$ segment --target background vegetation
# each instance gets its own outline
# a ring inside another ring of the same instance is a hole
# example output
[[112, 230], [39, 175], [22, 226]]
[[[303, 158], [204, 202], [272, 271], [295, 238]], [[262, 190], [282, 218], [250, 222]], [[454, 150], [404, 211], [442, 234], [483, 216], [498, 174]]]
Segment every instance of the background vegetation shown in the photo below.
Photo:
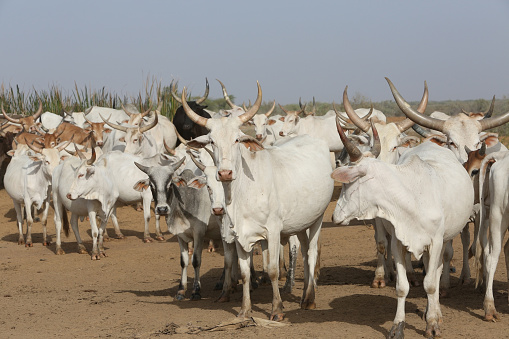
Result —
[[[47, 90], [40, 91], [32, 90], [27, 92], [21, 91], [19, 87], [6, 87], [3, 83], [0, 87], [0, 101], [7, 113], [15, 114], [30, 115], [36, 111], [39, 98], [43, 104], [43, 110], [63, 115], [63, 110], [76, 112], [83, 111], [92, 105], [115, 108], [121, 108], [121, 104], [133, 103], [141, 112], [149, 108], [155, 109], [160, 99], [163, 104], [161, 113], [171, 119], [180, 105], [172, 96], [170, 92], [170, 86], [164, 86], [153, 78], [147, 80], [143, 85], [144, 89], [135, 96], [121, 96], [115, 93], [107, 91], [104, 87], [99, 90], [92, 89], [85, 86], [81, 88], [77, 85], [70, 91], [65, 91], [56, 86], [52, 86]], [[464, 110], [468, 112], [479, 112], [488, 110], [491, 101], [484, 99], [474, 99], [459, 101], [429, 101], [426, 111], [428, 115], [432, 112], [439, 111], [449, 114], [455, 114]], [[403, 116], [393, 99], [388, 101], [373, 102], [374, 107], [388, 116]], [[229, 108], [224, 98], [209, 98], [203, 103], [209, 110], [216, 111]], [[370, 107], [371, 103], [370, 99], [356, 92], [350, 99], [354, 108], [365, 107]], [[494, 112], [494, 116], [509, 112], [509, 99], [505, 97], [501, 99], [496, 99]], [[332, 109], [332, 103], [316, 101], [316, 115], [322, 115]], [[509, 136], [509, 123], [493, 130], [503, 136]], [[300, 110], [299, 103], [285, 105], [285, 110]], [[260, 112], [267, 112], [272, 105], [272, 101], [263, 103]], [[202, 93], [189, 93], [189, 101], [201, 97]], [[277, 104], [273, 115], [286, 115]], [[312, 111], [312, 100], [302, 102], [307, 105], [306, 111]], [[239, 106], [244, 105], [235, 101], [235, 96], [230, 94], [230, 99]], [[336, 103], [338, 110], [344, 110], [341, 101]], [[414, 107], [418, 106], [418, 102], [409, 102]], [[179, 94], [178, 83], [176, 87]]]

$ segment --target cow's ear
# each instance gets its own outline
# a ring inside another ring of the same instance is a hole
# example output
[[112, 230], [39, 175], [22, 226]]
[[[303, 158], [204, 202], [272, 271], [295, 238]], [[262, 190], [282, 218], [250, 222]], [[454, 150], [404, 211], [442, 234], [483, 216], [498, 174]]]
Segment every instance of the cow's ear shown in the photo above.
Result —
[[33, 161], [35, 162], [40, 161], [41, 161], [41, 159], [35, 156], [30, 156], [29, 158]]
[[341, 167], [337, 168], [332, 172], [331, 177], [336, 181], [343, 183], [351, 183], [361, 177], [366, 175], [366, 170], [364, 166], [350, 166], [346, 167]]
[[285, 121], [285, 117], [280, 117], [279, 120], [283, 122]]
[[276, 120], [271, 119], [267, 121], [267, 125], [274, 125], [276, 122]]
[[95, 166], [89, 166], [89, 168], [88, 166], [86, 170], [87, 174], [87, 175], [91, 175], [95, 173]]
[[187, 185], [187, 182], [180, 176], [178, 175], [174, 175], [172, 179], [173, 184], [174, 184], [178, 187], [183, 187]]
[[14, 157], [15, 150], [9, 150], [7, 153], [7, 155], [12, 157], [13, 155]]
[[120, 142], [125, 142], [125, 137], [123, 136], [118, 139]]
[[149, 179], [142, 179], [144, 180], [139, 180], [133, 187], [133, 189], [139, 192], [143, 192], [145, 190], [149, 188]]
[[201, 148], [205, 146], [210, 143], [210, 139], [209, 135], [202, 135], [187, 142], [187, 146], [198, 148]]
[[239, 140], [246, 148], [253, 152], [254, 152], [265, 149], [264, 148], [264, 147], [259, 141], [254, 138], [250, 136], [245, 135], [241, 137], [240, 136]]
[[206, 178], [202, 176], [198, 176], [194, 178], [187, 184], [187, 187], [196, 188], [194, 189], [199, 189], [205, 186], [206, 184]]
[[110, 129], [105, 129], [104, 128], [103, 133], [107, 133], [108, 134], [112, 132], [112, 130]]
[[254, 124], [255, 123], [251, 120], [248, 121], [244, 124], [246, 125], [253, 126]]

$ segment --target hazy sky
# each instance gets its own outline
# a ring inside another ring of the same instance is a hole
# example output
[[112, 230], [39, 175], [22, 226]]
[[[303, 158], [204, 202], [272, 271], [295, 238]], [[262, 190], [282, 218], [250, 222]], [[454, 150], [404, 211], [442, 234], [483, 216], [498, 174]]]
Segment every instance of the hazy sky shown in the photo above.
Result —
[[189, 88], [194, 95], [202, 95], [207, 76], [211, 86], [211, 97], [221, 97], [220, 85], [214, 79], [223, 81], [238, 104], [256, 97], [256, 80], [262, 85], [264, 102], [275, 100], [281, 104], [296, 103], [301, 96], [307, 102], [313, 97], [322, 102], [341, 102], [343, 89], [348, 85], [350, 96], [360, 94], [375, 101], [393, 100], [384, 77], [389, 77], [407, 100], [420, 100], [425, 79], [429, 84], [430, 100], [473, 99], [509, 96], [509, 0], [478, 1], [466, 0], [444, 1], [302, 1], [224, 1], [220, 0], [136, 1], [0, 0], [1, 43], [0, 82], [7, 86], [20, 86], [22, 90], [48, 89], [52, 84], [70, 92], [76, 82], [79, 88], [88, 87], [128, 95], [136, 94], [143, 89], [146, 78], [156, 78], [168, 86], [173, 78]]

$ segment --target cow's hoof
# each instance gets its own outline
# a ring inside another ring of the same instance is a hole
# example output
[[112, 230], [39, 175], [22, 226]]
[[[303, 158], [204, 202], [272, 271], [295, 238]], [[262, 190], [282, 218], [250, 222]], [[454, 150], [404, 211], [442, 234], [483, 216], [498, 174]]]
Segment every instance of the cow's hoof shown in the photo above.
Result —
[[249, 310], [244, 310], [242, 308], [237, 316], [239, 318], [246, 318], [250, 316], [251, 311]]
[[23, 245], [25, 243], [24, 239], [19, 239], [18, 241], [18, 245]]
[[55, 254], [58, 255], [64, 255], [65, 253], [65, 251], [61, 248], [59, 248], [57, 249]]
[[192, 293], [191, 296], [190, 300], [195, 301], [201, 300], [201, 295], [198, 293]]
[[125, 239], [125, 236], [124, 235], [120, 233], [121, 234], [116, 234], [115, 237], [116, 239], [121, 240]]
[[175, 297], [174, 299], [178, 301], [181, 301], [185, 299], [185, 295], [183, 294], [178, 293]]
[[393, 325], [388, 335], [387, 334], [387, 339], [404, 339], [404, 334], [405, 322], [401, 322], [396, 325], [396, 324]]
[[27, 242], [25, 245], [25, 247], [33, 247], [33, 243], [31, 242]]
[[147, 237], [143, 239], [144, 243], [152, 243], [154, 241], [151, 237]]
[[47, 241], [45, 242], [43, 242], [43, 246], [48, 246], [52, 243], [48, 241]]
[[216, 250], [214, 246], [210, 246], [209, 245], [208, 250], [209, 253], [216, 252]]
[[165, 241], [165, 240], [164, 236], [157, 236], [155, 239], [158, 241]]
[[99, 254], [100, 257], [102, 258], [107, 257], [106, 253], [103, 251], [102, 250]]
[[375, 277], [371, 285], [372, 288], [382, 288], [386, 287], [386, 282], [384, 278], [379, 278]]
[[91, 256], [91, 260], [100, 260], [101, 258], [99, 254], [92, 254]]
[[316, 309], [316, 303], [314, 302], [304, 301], [301, 305], [301, 309], [312, 310], [312, 309]]
[[275, 314], [272, 314], [269, 319], [273, 321], [277, 321], [278, 322], [284, 320], [284, 313], [279, 313]]
[[88, 254], [87, 250], [84, 248], [79, 248], [78, 251], [79, 254]]
[[441, 332], [439, 327], [438, 324], [435, 323], [434, 325], [428, 325], [426, 329], [426, 335], [425, 333], [426, 338], [434, 338], [441, 337]]
[[220, 303], [229, 302], [230, 300], [230, 299], [229, 295], [225, 295], [223, 292], [219, 297], [219, 298], [214, 301]]
[[500, 320], [500, 315], [495, 311], [491, 311], [493, 312], [488, 312], [485, 314], [484, 321], [491, 322], [496, 322]]

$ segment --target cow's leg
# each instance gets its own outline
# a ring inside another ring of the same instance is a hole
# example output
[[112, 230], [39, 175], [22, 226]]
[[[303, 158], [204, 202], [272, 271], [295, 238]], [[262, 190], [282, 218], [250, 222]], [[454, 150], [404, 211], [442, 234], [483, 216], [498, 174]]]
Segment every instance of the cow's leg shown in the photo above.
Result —
[[[73, 213], [72, 212], [70, 223], [71, 223], [71, 227], [77, 241], [78, 249], [78, 253], [81, 254], [88, 254], [88, 253], [83, 243], [79, 232], [78, 223], [79, 216], [77, 214]], [[66, 213], [65, 211], [64, 209], [64, 213]]]
[[287, 273], [286, 281], [284, 286], [282, 290], [286, 293], [292, 293], [292, 288], [295, 284], [295, 270], [297, 258], [297, 254], [300, 247], [300, 241], [296, 235], [291, 235], [288, 240], [289, 248], [289, 267]]
[[392, 253], [396, 266], [396, 284], [397, 306], [396, 316], [395, 316], [392, 327], [387, 338], [403, 338], [404, 334], [403, 332], [405, 325], [405, 302], [409, 291], [410, 285], [406, 275], [406, 263], [405, 256], [407, 251], [402, 244], [396, 237], [395, 233], [392, 229], [391, 236], [391, 243]]
[[244, 318], [250, 316], [252, 307], [251, 308], [250, 291], [250, 274], [251, 276], [250, 265], [251, 257], [250, 252], [246, 252], [241, 245], [236, 242], [235, 243], [239, 260], [239, 263], [243, 285], [243, 290], [242, 305], [238, 317]]
[[[262, 240], [259, 242], [262, 250], [262, 260], [263, 266], [262, 264], [263, 269], [262, 274], [261, 273], [259, 280], [258, 278], [258, 283], [261, 285], [265, 285], [269, 283], [270, 282], [270, 278], [268, 276], [268, 263], [269, 261], [268, 244], [266, 240]], [[250, 264], [253, 265], [253, 263]]]
[[279, 289], [279, 263], [280, 239], [280, 233], [277, 229], [276, 231], [269, 231], [267, 240], [268, 244], [269, 259], [268, 266], [267, 264], [269, 279], [270, 277], [273, 293], [272, 306], [272, 310], [270, 320], [279, 321], [283, 320], [284, 317], [282, 300], [281, 299]]
[[257, 276], [256, 271], [254, 265], [253, 255], [254, 255], [253, 250], [251, 250], [250, 255], [250, 269], [251, 273], [250, 278], [251, 290], [258, 288]]
[[495, 307], [493, 292], [493, 281], [500, 254], [504, 235], [509, 221], [508, 217], [503, 215], [502, 211], [498, 208], [492, 208], [490, 212], [489, 225], [489, 240], [484, 247], [485, 259], [485, 265], [487, 273], [486, 280], [486, 289], [484, 303], [485, 317], [483, 318], [487, 321], [495, 321], [501, 319]]
[[233, 265], [237, 265], [238, 259], [235, 247], [235, 243], [228, 244], [223, 240], [224, 256], [224, 278], [223, 282], [222, 291], [219, 297], [216, 301], [219, 302], [227, 302], [231, 300], [229, 295], [231, 291], [232, 287], [233, 281], [232, 271]]
[[56, 254], [58, 255], [62, 255], [66, 252], [62, 250], [61, 245], [61, 241], [62, 219], [62, 213], [66, 213], [63, 208], [63, 207], [58, 201], [55, 194], [55, 196], [53, 196], [54, 214], [55, 233], [56, 235]]
[[193, 250], [194, 246], [193, 241], [192, 241], [188, 243], [188, 254], [191, 255], [193, 254]]
[[279, 259], [279, 279], [282, 280], [284, 276], [285, 277], [286, 277], [288, 273], [285, 260], [285, 249], [284, 251], [285, 246], [288, 242], [288, 240], [286, 240], [282, 239], [280, 246]]
[[306, 309], [312, 309], [316, 308], [315, 299], [315, 294], [316, 280], [314, 275], [315, 273], [315, 269], [318, 257], [318, 239], [320, 234], [322, 222], [322, 216], [308, 229], [309, 235], [306, 231], [298, 233], [298, 236], [301, 243], [301, 250], [303, 258], [304, 268], [304, 286], [303, 297], [301, 303], [301, 308]]
[[27, 197], [24, 202], [25, 208], [27, 225], [26, 238], [25, 247], [33, 247], [32, 239], [31, 234], [33, 223], [34, 221], [32, 215], [32, 202]]
[[433, 239], [429, 247], [429, 255], [424, 258], [424, 262], [426, 271], [426, 275], [423, 282], [424, 288], [427, 294], [428, 302], [426, 312], [426, 320], [427, 324], [426, 329], [426, 336], [429, 338], [440, 337], [441, 335], [440, 325], [442, 324], [442, 313], [441, 313], [439, 300], [440, 294], [440, 280], [444, 266], [444, 253], [447, 245], [438, 239]]
[[[154, 241], [154, 240], [150, 235], [149, 226], [150, 216], [150, 212], [151, 196], [149, 200], [145, 195], [143, 198], [142, 204], [143, 205], [144, 227], [144, 240], [142, 240], [146, 243], [150, 243]], [[156, 234], [156, 238], [160, 236], [161, 238], [162, 236], [159, 229], [159, 234]], [[143, 193], [146, 195], [148, 193]], [[150, 190], [147, 191], [150, 193]], [[165, 239], [163, 238], [162, 238], [163, 241]]]
[[451, 261], [453, 257], [454, 250], [452, 244], [452, 240], [451, 240], [444, 244], [443, 268], [442, 276], [440, 278], [440, 295], [443, 299], [449, 297], [450, 281], [450, 273]]
[[406, 267], [407, 273], [407, 277], [411, 285], [411, 286], [416, 287], [420, 286], [420, 284], [417, 278], [416, 279], [415, 271], [414, 271], [411, 259], [411, 253], [407, 252], [406, 256], [405, 254]]
[[47, 222], [49, 210], [50, 202], [50, 190], [48, 190], [47, 199], [44, 201], [43, 206], [43, 210], [42, 217], [41, 221], [43, 229], [43, 246], [47, 246], [51, 243], [48, 241], [47, 232]]
[[179, 243], [180, 251], [181, 276], [181, 279], [179, 285], [177, 294], [174, 299], [181, 301], [185, 298], [185, 293], [187, 289], [187, 268], [189, 263], [188, 244], [183, 240], [179, 237], [177, 237]]
[[215, 243], [214, 239], [209, 239], [208, 250], [209, 253], [215, 252], [217, 247], [217, 245]]
[[25, 243], [24, 239], [23, 230], [24, 217], [23, 219], [23, 207], [20, 203], [13, 200], [14, 206], [16, 213], [17, 223], [19, 236], [18, 239], [18, 245], [24, 244]]
[[193, 286], [193, 290], [191, 296], [191, 300], [201, 300], [201, 292], [200, 271], [204, 239], [204, 234], [196, 232], [193, 234], [194, 240], [194, 250], [192, 258], [192, 263], [194, 270], [195, 274]]
[[[372, 288], [382, 288], [386, 286], [385, 274], [386, 270], [386, 261], [385, 257], [388, 246], [387, 235], [381, 219], [376, 218], [374, 224], [375, 235], [375, 239], [377, 246], [377, 266], [375, 270], [375, 276], [371, 285]], [[387, 256], [387, 261], [392, 263], [392, 257]]]
[[[91, 259], [94, 260], [99, 260], [101, 259], [101, 255], [98, 246], [99, 230], [97, 224], [96, 216], [97, 216], [96, 212], [93, 210], [89, 209], [88, 216], [89, 216], [91, 229], [93, 243], [92, 250]], [[102, 241], [102, 236], [101, 239]]]
[[[115, 235], [116, 239], [124, 239], [125, 237], [120, 230], [117, 215], [117, 208], [115, 205], [112, 209], [112, 211], [110, 217], [114, 227]], [[105, 230], [104, 235], [106, 237], [108, 233], [107, 234], [107, 230]]]
[[467, 223], [461, 233], [462, 248], [463, 260], [462, 270], [460, 276], [460, 284], [469, 284], [471, 279], [471, 274], [468, 261], [469, 261], [469, 250], [470, 240], [469, 223]]
[[[506, 267], [506, 271], [508, 284], [508, 292], [509, 290], [509, 239], [508, 239], [505, 244], [504, 247], [504, 251]], [[509, 294], [508, 296], [508, 303], [509, 301]]]

